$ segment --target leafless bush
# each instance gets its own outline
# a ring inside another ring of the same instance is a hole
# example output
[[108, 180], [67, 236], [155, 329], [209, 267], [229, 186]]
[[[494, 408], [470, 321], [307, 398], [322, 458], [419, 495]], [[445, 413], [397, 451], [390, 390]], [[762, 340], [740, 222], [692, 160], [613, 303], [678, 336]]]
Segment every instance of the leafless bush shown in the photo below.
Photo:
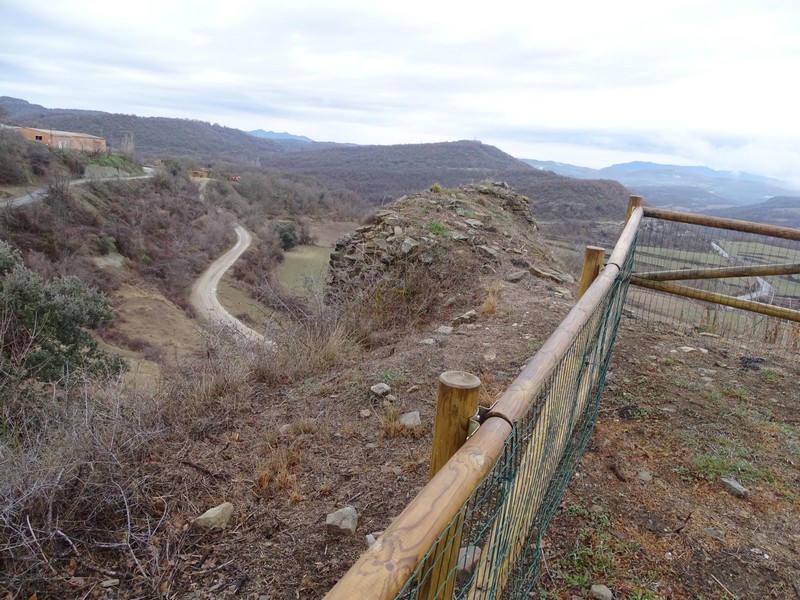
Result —
[[347, 322], [338, 307], [326, 305], [319, 294], [306, 300], [298, 299], [265, 284], [264, 295], [270, 297], [269, 302], [286, 313], [287, 317], [276, 321], [268, 336], [275, 344], [262, 349], [253, 367], [252, 378], [257, 382], [287, 383], [312, 373], [324, 371], [340, 361], [346, 360], [352, 356], [355, 345]]
[[101, 386], [66, 379], [45, 388], [37, 389], [17, 387], [3, 389], [7, 408], [10, 402], [25, 403], [25, 410], [3, 415], [6, 426], [0, 433], [0, 562], [3, 574], [0, 587], [25, 598], [33, 593], [60, 598], [70, 587], [70, 573], [90, 571], [119, 576], [118, 572], [101, 566], [109, 564], [129, 565], [120, 571], [134, 571], [141, 575], [143, 584], [152, 592], [162, 569], [148, 549], [165, 526], [163, 515], [156, 515], [149, 509], [148, 484], [131, 465], [149, 451], [152, 441], [164, 433], [163, 412], [157, 397], [138, 395], [117, 380]]
[[150, 342], [141, 338], [132, 337], [124, 332], [117, 329], [109, 328], [103, 328], [97, 331], [101, 339], [108, 343], [121, 348], [125, 348], [138, 353], [148, 360], [157, 360], [162, 355], [163, 351], [161, 348]]

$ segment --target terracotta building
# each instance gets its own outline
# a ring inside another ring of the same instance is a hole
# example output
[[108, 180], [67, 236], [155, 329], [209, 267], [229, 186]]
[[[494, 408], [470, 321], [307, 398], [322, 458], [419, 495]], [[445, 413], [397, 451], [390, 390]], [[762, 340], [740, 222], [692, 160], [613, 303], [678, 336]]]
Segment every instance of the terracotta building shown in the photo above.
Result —
[[43, 129], [24, 127], [7, 127], [17, 131], [24, 137], [29, 140], [46, 144], [52, 147], [77, 150], [85, 152], [102, 152], [106, 150], [106, 142], [104, 138], [83, 133], [79, 133], [47, 129]]

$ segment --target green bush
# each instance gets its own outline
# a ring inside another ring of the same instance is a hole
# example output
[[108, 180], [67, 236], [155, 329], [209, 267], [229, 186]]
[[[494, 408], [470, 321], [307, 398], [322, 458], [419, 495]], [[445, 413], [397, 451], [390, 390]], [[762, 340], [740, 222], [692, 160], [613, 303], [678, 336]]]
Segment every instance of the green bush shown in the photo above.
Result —
[[114, 238], [105, 234], [100, 234], [97, 239], [98, 252], [102, 255], [106, 255], [113, 252], [116, 252], [116, 242]]
[[124, 366], [122, 359], [101, 351], [87, 330], [110, 324], [114, 316], [108, 297], [87, 287], [75, 277], [65, 277], [47, 281], [23, 265], [21, 255], [4, 241], [0, 241], [0, 302], [3, 308], [0, 347], [0, 380], [4, 383], [23, 380], [56, 381], [65, 376], [83, 372], [92, 375], [118, 373]]
[[27, 157], [26, 144], [23, 138], [15, 132], [0, 129], [0, 184], [5, 184], [14, 185], [28, 183], [29, 177], [26, 167]]
[[285, 252], [297, 246], [300, 242], [300, 237], [297, 230], [296, 224], [292, 222], [287, 223], [278, 223], [276, 226], [276, 230], [280, 240], [281, 247]]

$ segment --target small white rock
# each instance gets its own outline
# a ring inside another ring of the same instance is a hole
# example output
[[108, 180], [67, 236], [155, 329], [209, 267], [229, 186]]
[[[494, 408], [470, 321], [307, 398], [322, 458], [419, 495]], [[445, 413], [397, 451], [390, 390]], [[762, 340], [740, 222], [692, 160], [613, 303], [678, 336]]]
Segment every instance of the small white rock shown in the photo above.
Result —
[[385, 383], [379, 383], [371, 386], [370, 390], [375, 396], [382, 397], [386, 395], [391, 391], [391, 387]]
[[326, 529], [329, 534], [343, 536], [352, 535], [356, 530], [358, 522], [358, 515], [356, 510], [353, 506], [348, 506], [327, 515], [326, 520]]
[[412, 428], [417, 427], [421, 425], [421, 420], [419, 411], [413, 411], [401, 414], [398, 419], [401, 425], [405, 427]]
[[208, 510], [193, 521], [192, 525], [198, 528], [210, 530], [219, 529], [224, 529], [227, 525], [233, 513], [234, 507], [230, 502], [225, 502], [217, 506]]
[[595, 584], [591, 586], [589, 594], [589, 598], [595, 600], [613, 600], [613, 594], [610, 589], [606, 586], [602, 584]]

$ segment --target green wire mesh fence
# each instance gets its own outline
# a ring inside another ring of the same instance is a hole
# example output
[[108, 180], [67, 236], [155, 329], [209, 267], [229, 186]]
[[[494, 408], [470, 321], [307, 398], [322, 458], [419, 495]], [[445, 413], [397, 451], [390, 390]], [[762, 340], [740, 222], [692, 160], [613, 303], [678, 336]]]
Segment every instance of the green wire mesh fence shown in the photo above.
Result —
[[[634, 271], [637, 276], [666, 271], [721, 269], [790, 266], [800, 264], [800, 241], [714, 227], [645, 217], [640, 227]], [[800, 324], [775, 316], [756, 313], [700, 299], [695, 299], [634, 286], [629, 293], [628, 306], [633, 312], [631, 316], [644, 320], [650, 326], [663, 325], [730, 337], [739, 337], [753, 343], [759, 343], [772, 350], [796, 352], [800, 345]], [[800, 275], [796, 272], [767, 275], [752, 274], [739, 277], [697, 279], [672, 279], [669, 283], [687, 287], [709, 297], [720, 294], [733, 298], [796, 311], [800, 308]]]
[[434, 545], [396, 598], [401, 599], [465, 598], [486, 600], [496, 598], [528, 598], [536, 576], [543, 534], [560, 502], [568, 481], [575, 469], [594, 427], [606, 373], [628, 287], [633, 259], [631, 251], [614, 285], [597, 305], [544, 383], [531, 399], [527, 413], [515, 423], [500, 458]]

